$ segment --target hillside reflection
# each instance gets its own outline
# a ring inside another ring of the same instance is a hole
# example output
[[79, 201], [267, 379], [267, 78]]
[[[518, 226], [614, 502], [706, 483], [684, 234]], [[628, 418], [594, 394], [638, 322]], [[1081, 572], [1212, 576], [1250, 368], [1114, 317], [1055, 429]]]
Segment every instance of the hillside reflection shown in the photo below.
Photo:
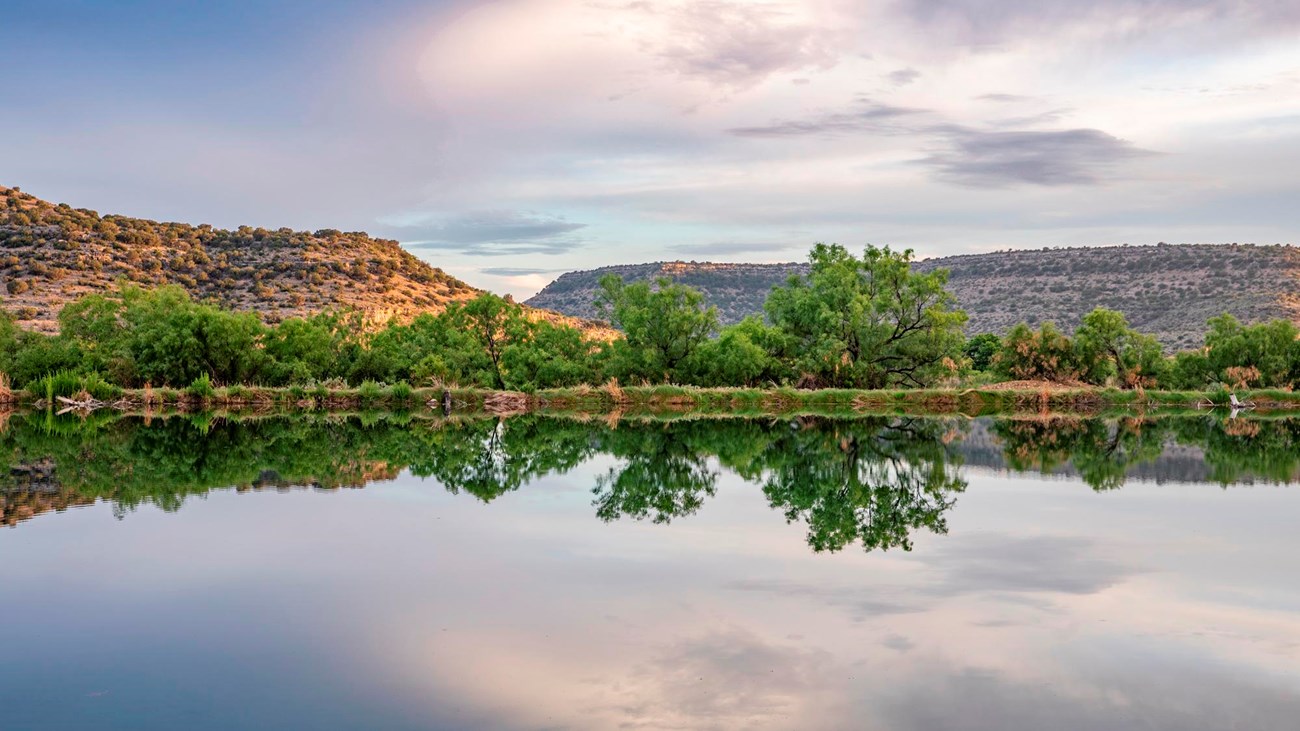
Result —
[[348, 417], [311, 415], [288, 418], [171, 417], [148, 420], [102, 415], [86, 421], [39, 414], [13, 414], [0, 435], [0, 456], [9, 466], [0, 477], [0, 520], [11, 526], [37, 515], [105, 500], [120, 517], [143, 503], [177, 511], [188, 497], [215, 490], [326, 489], [355, 488], [396, 477], [402, 470], [435, 480], [448, 490], [488, 502], [548, 475], [566, 474], [597, 456], [612, 458], [613, 465], [595, 475], [591, 488], [593, 514], [602, 521], [637, 520], [665, 523], [693, 515], [717, 493], [719, 477], [728, 472], [761, 488], [772, 508], [806, 529], [808, 546], [817, 551], [836, 551], [856, 543], [868, 550], [911, 547], [911, 536], [919, 530], [946, 533], [945, 515], [967, 485], [962, 470], [972, 467], [1076, 476], [1096, 490], [1112, 490], [1135, 478], [1160, 482], [1291, 483], [1300, 476], [1300, 419], [1248, 420], [1207, 416], [1108, 420], [1073, 418], [956, 420], [900, 417], [719, 419], [603, 422], [529, 415], [498, 419], [428, 419], [399, 415]]

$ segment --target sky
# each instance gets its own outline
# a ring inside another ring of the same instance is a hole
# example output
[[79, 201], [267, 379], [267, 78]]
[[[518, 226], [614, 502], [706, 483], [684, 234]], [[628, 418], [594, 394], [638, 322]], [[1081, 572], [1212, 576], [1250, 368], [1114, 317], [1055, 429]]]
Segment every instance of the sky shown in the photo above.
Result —
[[9, 0], [0, 22], [0, 63], [7, 71], [0, 103], [0, 183], [97, 211], [214, 225], [353, 229], [399, 240], [414, 253], [474, 285], [525, 298], [563, 271], [646, 261], [794, 261], [818, 241], [911, 248], [921, 257], [1047, 246], [1172, 243], [1299, 243], [1300, 235], [1300, 3], [1293, 0], [804, 0], [522, 0], [199, 2]]

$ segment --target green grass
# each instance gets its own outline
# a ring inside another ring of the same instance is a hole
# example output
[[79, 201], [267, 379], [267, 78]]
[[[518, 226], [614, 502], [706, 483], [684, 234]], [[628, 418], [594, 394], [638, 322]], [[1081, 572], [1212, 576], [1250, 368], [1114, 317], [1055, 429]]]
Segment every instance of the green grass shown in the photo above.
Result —
[[[972, 388], [899, 389], [870, 391], [845, 389], [799, 390], [791, 388], [702, 388], [672, 385], [621, 387], [608, 385], [539, 390], [522, 397], [530, 411], [595, 415], [610, 414], [688, 414], [754, 416], [770, 415], [941, 414], [981, 415], [1054, 413], [1092, 415], [1193, 410], [1206, 402], [1226, 406], [1229, 391], [1131, 391], [1115, 389], [1003, 390]], [[442, 388], [414, 388], [403, 381], [390, 386], [369, 380], [352, 389], [343, 384], [299, 385], [279, 388], [235, 386], [217, 389], [203, 376], [182, 391], [170, 388], [154, 389], [155, 403], [193, 407], [194, 403], [266, 409], [271, 404], [282, 410], [320, 410], [333, 413], [350, 410], [403, 409], [441, 411]], [[121, 390], [97, 376], [60, 372], [28, 384], [23, 395], [25, 402], [52, 401], [54, 396], [71, 397], [84, 390], [101, 401], [124, 399], [130, 404], [143, 405], [144, 390]], [[1272, 389], [1237, 392], [1238, 398], [1252, 401], [1263, 411], [1292, 411], [1300, 409], [1300, 394]], [[456, 413], [482, 412], [494, 391], [464, 388], [451, 390]]]
[[58, 397], [71, 398], [83, 392], [89, 394], [91, 398], [101, 401], [111, 401], [121, 397], [125, 393], [123, 389], [108, 382], [97, 372], [81, 374], [63, 370], [45, 376], [28, 383], [26, 390], [27, 394], [35, 399], [53, 403]]

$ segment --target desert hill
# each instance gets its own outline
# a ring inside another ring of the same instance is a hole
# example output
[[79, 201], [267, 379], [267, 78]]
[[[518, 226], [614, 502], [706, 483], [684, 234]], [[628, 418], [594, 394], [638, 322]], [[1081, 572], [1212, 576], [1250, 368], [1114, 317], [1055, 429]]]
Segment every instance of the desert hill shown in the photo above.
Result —
[[[1050, 320], [1071, 330], [1089, 310], [1099, 305], [1124, 312], [1137, 329], [1154, 334], [1172, 350], [1199, 345], [1207, 319], [1227, 311], [1248, 322], [1284, 318], [1300, 321], [1300, 248], [1280, 245], [1159, 245], [1147, 246], [1083, 247], [1009, 251], [928, 259], [916, 263], [918, 269], [948, 268], [951, 290], [970, 317], [967, 333], [1003, 332], [1021, 320], [1034, 324]], [[732, 264], [685, 262], [662, 262], [565, 273], [526, 303], [584, 318], [598, 316], [592, 303], [599, 278], [612, 272], [630, 280], [649, 280], [663, 275], [700, 289], [727, 324], [760, 311], [769, 288], [807, 270], [807, 264]]]
[[[200, 225], [157, 222], [50, 203], [14, 188], [0, 187], [0, 303], [25, 327], [49, 332], [57, 328], [57, 314], [64, 304], [84, 294], [104, 291], [123, 281], [145, 286], [180, 284], [197, 299], [213, 301], [231, 309], [258, 311], [269, 323], [333, 308], [359, 309], [373, 322], [408, 319], [420, 313], [441, 311], [448, 303], [473, 298], [479, 291], [408, 253], [395, 241], [372, 238], [363, 233], [325, 229], [312, 232], [244, 227], [231, 231]], [[535, 317], [588, 325], [550, 312], [534, 312]]]

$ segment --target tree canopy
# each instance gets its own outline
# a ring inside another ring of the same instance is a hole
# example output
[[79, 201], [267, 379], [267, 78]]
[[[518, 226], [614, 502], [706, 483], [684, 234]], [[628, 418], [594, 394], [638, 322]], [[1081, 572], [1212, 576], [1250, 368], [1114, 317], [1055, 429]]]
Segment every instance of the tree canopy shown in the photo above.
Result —
[[920, 274], [911, 268], [912, 252], [868, 246], [860, 259], [838, 245], [817, 244], [810, 254], [810, 274], [792, 277], [785, 285], [774, 288], [767, 301], [766, 311], [774, 326], [788, 339], [795, 367], [805, 381], [818, 386], [873, 388], [928, 385], [954, 369], [964, 341], [961, 329], [966, 320], [965, 313], [955, 308], [953, 296], [945, 290], [947, 272], [940, 270]]

